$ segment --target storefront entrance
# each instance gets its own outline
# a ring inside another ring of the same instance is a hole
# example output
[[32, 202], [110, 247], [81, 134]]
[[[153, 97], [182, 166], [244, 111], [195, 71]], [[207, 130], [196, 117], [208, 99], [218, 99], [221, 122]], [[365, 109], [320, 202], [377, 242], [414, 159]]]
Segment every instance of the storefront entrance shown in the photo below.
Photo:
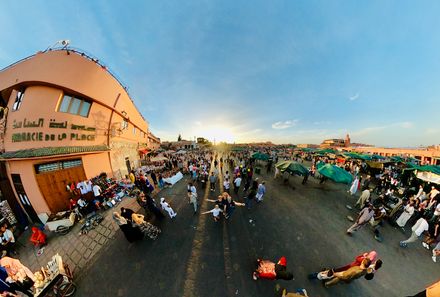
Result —
[[35, 165], [36, 179], [42, 194], [46, 201], [51, 212], [55, 213], [69, 209], [69, 200], [71, 196], [69, 191], [67, 191], [66, 186], [71, 184], [72, 182], [77, 183], [86, 180], [86, 176], [83, 168], [81, 159], [75, 159], [73, 160], [66, 160]]

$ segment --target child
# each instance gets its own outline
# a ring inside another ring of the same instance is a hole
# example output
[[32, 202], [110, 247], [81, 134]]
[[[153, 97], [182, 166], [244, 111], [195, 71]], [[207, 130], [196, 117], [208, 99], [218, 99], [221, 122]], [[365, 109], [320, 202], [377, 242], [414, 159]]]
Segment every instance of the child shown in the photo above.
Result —
[[214, 208], [215, 209], [213, 209], [209, 211], [203, 212], [202, 214], [212, 213], [213, 214], [213, 218], [215, 222], [218, 222], [220, 219], [220, 213], [224, 211], [220, 209], [218, 204], [216, 204]]
[[228, 193], [229, 193], [230, 185], [229, 179], [225, 179], [224, 184], [223, 182], [224, 191]]

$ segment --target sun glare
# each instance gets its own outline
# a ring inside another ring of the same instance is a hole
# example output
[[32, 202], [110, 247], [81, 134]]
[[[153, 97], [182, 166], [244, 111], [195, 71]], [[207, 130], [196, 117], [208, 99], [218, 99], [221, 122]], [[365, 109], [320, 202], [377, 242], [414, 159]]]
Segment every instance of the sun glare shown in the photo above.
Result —
[[198, 131], [197, 135], [200, 135], [205, 138], [213, 142], [215, 141], [217, 143], [222, 142], [233, 143], [235, 142], [235, 138], [231, 128], [224, 127], [206, 127], [208, 128], [203, 128], [199, 131]]

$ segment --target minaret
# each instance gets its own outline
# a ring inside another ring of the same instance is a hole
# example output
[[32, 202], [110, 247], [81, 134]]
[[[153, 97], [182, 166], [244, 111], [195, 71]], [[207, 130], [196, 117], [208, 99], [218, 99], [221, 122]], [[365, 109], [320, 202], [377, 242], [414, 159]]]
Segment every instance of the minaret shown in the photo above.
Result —
[[349, 134], [347, 134], [345, 140], [345, 147], [349, 147], [351, 143], [350, 144], [350, 139]]

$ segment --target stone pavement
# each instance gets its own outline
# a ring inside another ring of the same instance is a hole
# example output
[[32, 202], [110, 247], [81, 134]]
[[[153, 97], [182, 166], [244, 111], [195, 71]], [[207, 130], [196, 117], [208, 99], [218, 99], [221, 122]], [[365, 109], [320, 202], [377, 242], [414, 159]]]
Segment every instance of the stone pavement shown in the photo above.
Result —
[[[273, 174], [267, 175], [265, 171], [256, 176], [266, 180], [267, 193], [263, 202], [249, 210], [239, 206], [230, 220], [215, 223], [210, 215], [194, 214], [186, 196], [186, 177], [171, 188], [164, 190], [160, 195], [167, 198], [178, 215], [173, 221], [168, 218], [156, 223], [163, 230], [157, 241], [145, 240], [129, 244], [121, 232], [116, 232], [115, 238], [102, 249], [93, 265], [89, 265], [84, 277], [78, 279], [78, 296], [204, 297], [264, 297], [280, 297], [280, 292], [276, 290], [278, 285], [291, 291], [304, 286], [311, 297], [324, 296], [370, 297], [374, 296], [399, 297], [414, 294], [440, 278], [439, 263], [433, 263], [429, 253], [418, 241], [406, 249], [400, 248], [398, 242], [410, 236], [385, 223], [381, 231], [384, 241], [378, 243], [373, 237], [373, 232], [366, 226], [350, 237], [344, 232], [352, 223], [347, 220], [346, 215], [356, 216], [357, 212], [346, 208], [346, 204], [354, 204], [358, 198], [347, 195], [347, 186], [331, 183], [319, 184], [319, 180], [310, 177], [307, 185], [301, 185], [302, 177], [291, 177], [288, 186], [283, 184], [282, 179], [273, 180]], [[324, 267], [336, 267], [350, 263], [357, 254], [375, 249], [385, 263], [371, 282], [362, 278], [350, 284], [340, 285], [325, 289], [320, 282], [308, 280], [307, 275]], [[277, 260], [281, 256], [287, 256], [289, 269], [294, 272], [294, 281], [251, 280], [256, 258]], [[214, 204], [207, 199], [216, 199], [221, 190], [217, 187], [215, 193], [199, 188], [200, 211], [210, 210]], [[232, 194], [237, 201], [242, 202], [244, 194], [241, 190], [238, 195]]]
[[125, 197], [116, 207], [99, 213], [105, 218], [99, 225], [86, 234], [79, 235], [82, 222], [77, 222], [67, 235], [59, 235], [54, 232], [44, 231], [48, 236], [48, 243], [44, 250], [43, 254], [39, 256], [37, 254], [38, 249], [34, 248], [32, 244], [29, 240], [30, 236], [30, 228], [18, 238], [18, 257], [22, 263], [28, 267], [33, 271], [36, 271], [47, 264], [50, 259], [57, 253], [61, 255], [65, 263], [68, 264], [75, 277], [78, 277], [87, 267], [93, 263], [96, 255], [108, 242], [112, 241], [119, 228], [112, 218], [113, 211], [119, 211], [121, 207], [130, 208], [136, 211], [140, 208], [135, 199], [135, 198]]

